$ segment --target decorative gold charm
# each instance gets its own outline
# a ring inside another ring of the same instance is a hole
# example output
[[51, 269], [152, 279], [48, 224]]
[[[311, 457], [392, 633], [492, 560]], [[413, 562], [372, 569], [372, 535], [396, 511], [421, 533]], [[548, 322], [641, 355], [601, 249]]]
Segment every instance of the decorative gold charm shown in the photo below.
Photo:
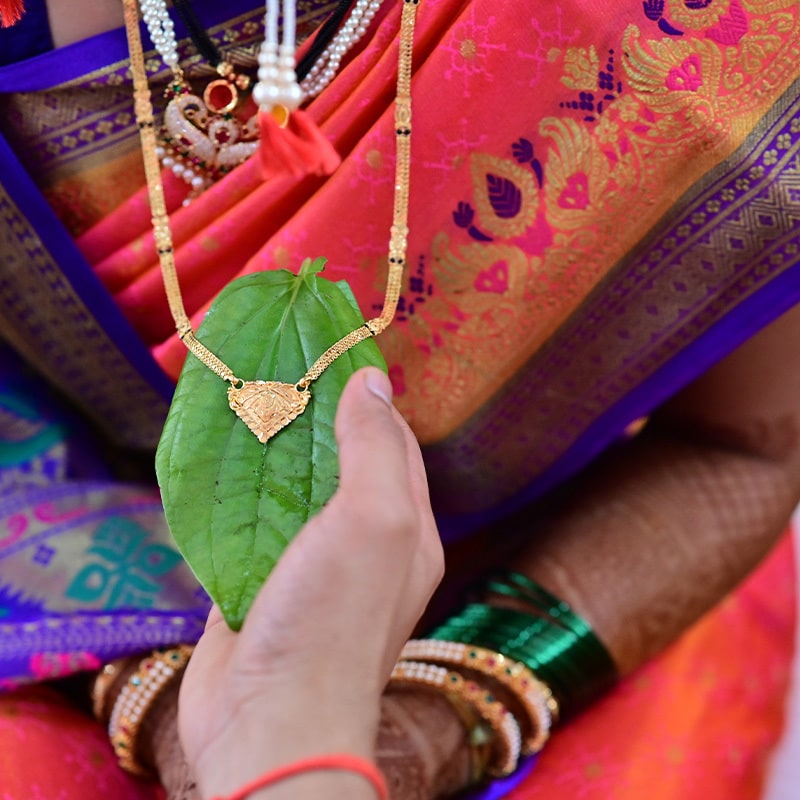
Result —
[[250, 78], [237, 72], [230, 63], [223, 61], [216, 68], [221, 77], [210, 82], [201, 96], [193, 92], [179, 66], [174, 69], [174, 78], [165, 91], [167, 103], [159, 136], [158, 154], [165, 168], [171, 168], [176, 175], [184, 179], [192, 187], [191, 199], [250, 157], [259, 148], [259, 134], [257, 110], [249, 99]]
[[228, 390], [229, 406], [249, 428], [262, 444], [266, 442], [300, 415], [308, 405], [311, 395], [308, 389], [299, 390], [296, 385], [277, 382], [256, 380], [245, 382], [240, 386], [231, 386]]

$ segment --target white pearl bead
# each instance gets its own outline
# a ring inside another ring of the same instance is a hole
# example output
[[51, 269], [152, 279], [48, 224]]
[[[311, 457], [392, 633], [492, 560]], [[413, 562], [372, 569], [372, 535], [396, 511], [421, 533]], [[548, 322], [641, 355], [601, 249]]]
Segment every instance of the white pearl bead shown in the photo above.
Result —
[[253, 89], [253, 98], [259, 106], [265, 106], [269, 101], [269, 87], [259, 81]]
[[183, 164], [179, 163], [175, 163], [172, 167], [172, 171], [176, 176], [180, 176], [184, 172], [185, 168]]

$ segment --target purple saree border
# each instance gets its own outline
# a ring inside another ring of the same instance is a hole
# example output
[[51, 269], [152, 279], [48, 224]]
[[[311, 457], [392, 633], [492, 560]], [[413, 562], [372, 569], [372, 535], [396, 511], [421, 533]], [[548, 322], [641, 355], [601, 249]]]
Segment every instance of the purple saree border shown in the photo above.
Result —
[[489, 785], [459, 796], [460, 800], [500, 800], [525, 780], [533, 770], [538, 760], [538, 756], [534, 756], [521, 761], [516, 771], [510, 776], [492, 781]]
[[723, 357], [782, 314], [800, 302], [800, 264], [797, 264], [767, 286], [749, 298], [706, 333], [599, 417], [549, 470], [519, 493], [490, 511], [466, 515], [436, 515], [440, 533], [445, 542], [455, 541], [486, 525], [517, 512], [584, 468], [597, 455], [619, 438], [620, 433], [631, 420], [644, 416]]
[[[164, 611], [152, 609], [115, 609], [113, 613], [102, 611], [72, 612], [65, 614], [48, 612], [34, 620], [21, 620], [11, 623], [0, 622], [0, 674], [22, 676], [29, 672], [31, 652], [49, 654], [90, 654], [101, 661], [107, 661], [136, 652], [143, 652], [156, 647], [197, 642], [204, 631], [208, 606], [204, 608]], [[0, 690], [24, 683], [32, 678], [0, 678]]]
[[4, 138], [0, 135], [0, 170], [5, 190], [36, 231], [44, 247], [52, 254], [58, 254], [58, 265], [74, 290], [117, 346], [122, 354], [153, 390], [167, 402], [171, 400], [174, 387], [172, 382], [159, 366], [136, 332], [120, 312], [109, 293], [95, 275], [64, 226], [52, 210], [13, 152]]
[[[766, 255], [787, 256], [783, 271], [742, 300], [687, 345], [594, 419], [556, 460], [527, 486], [489, 510], [466, 513], [439, 513], [436, 518], [444, 542], [455, 541], [480, 528], [517, 512], [587, 466], [593, 458], [618, 439], [630, 421], [644, 416], [772, 321], [800, 302], [800, 229], [793, 220], [800, 212], [795, 212], [792, 218], [794, 227], [765, 246]], [[676, 238], [676, 230], [700, 204], [722, 193], [749, 155], [784, 136], [791, 136], [791, 149], [795, 151], [800, 141], [800, 81], [796, 81], [764, 119], [765, 125], [753, 134], [719, 167], [675, 203], [680, 212], [671, 216], [669, 224], [662, 223], [624, 259], [630, 267], [625, 271], [615, 270], [606, 302], [619, 303], [612, 284], [621, 274], [631, 275], [634, 266], [646, 263], [645, 254], [653, 252], [668, 238]], [[601, 286], [581, 304], [579, 313], [586, 312], [588, 317], [608, 286]], [[758, 274], [759, 258], [739, 267], [737, 281]], [[566, 325], [556, 338], [567, 337], [581, 326], [580, 320]], [[790, 203], [800, 205], [800, 191], [790, 188]], [[552, 342], [541, 356], [546, 363], [554, 346]], [[640, 278], [641, 283], [652, 279], [648, 271]], [[679, 251], [675, 249], [667, 262], [673, 263]], [[664, 340], [674, 335], [674, 331], [665, 331]], [[757, 164], [766, 164], [763, 151]], [[762, 189], [751, 196], [755, 199], [767, 189]], [[610, 375], [605, 383], [620, 376]]]
[[[34, 57], [21, 62], [0, 68], [0, 92], [7, 91], [11, 92], [42, 91], [84, 77], [89, 73], [107, 68], [109, 64], [127, 61], [128, 51], [124, 28], [118, 28], [79, 42]], [[200, 19], [208, 26], [253, 10], [254, 0], [226, 0], [225, 4], [214, 0], [199, 0], [194, 5]], [[177, 38], [186, 38], [188, 34], [181, 20], [176, 17], [174, 24]], [[141, 25], [146, 49], [153, 49], [146, 28]]]

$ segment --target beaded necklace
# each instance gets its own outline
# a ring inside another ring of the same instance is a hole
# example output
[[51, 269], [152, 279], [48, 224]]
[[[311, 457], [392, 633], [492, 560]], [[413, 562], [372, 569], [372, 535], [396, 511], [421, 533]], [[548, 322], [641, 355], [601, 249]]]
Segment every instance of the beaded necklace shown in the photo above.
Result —
[[221, 58], [214, 66], [220, 78], [210, 82], [201, 96], [192, 90], [180, 65], [173, 21], [170, 17], [165, 0], [140, 0], [142, 16], [153, 44], [172, 73], [172, 79], [165, 93], [167, 102], [155, 152], [165, 168], [169, 168], [189, 185], [190, 193], [184, 204], [254, 154], [260, 145], [256, 110], [243, 120], [234, 113], [250, 86], [250, 77], [237, 73], [231, 63]]
[[[166, 0], [140, 0], [141, 13], [151, 39], [173, 77], [165, 93], [167, 101], [157, 154], [162, 164], [189, 185], [190, 193], [184, 202], [187, 206], [194, 197], [254, 154], [259, 146], [259, 130], [256, 107], [247, 108], [250, 77], [236, 71], [232, 64], [224, 59], [198, 20], [188, 0], [178, 0], [173, 5], [189, 31], [195, 46], [221, 77], [209, 83], [202, 95], [193, 92], [179, 63], [177, 43]], [[320, 32], [329, 43], [312, 50], [313, 58], [303, 59], [303, 78], [299, 83], [295, 69], [295, 3], [285, 0], [283, 7], [284, 41], [279, 47], [277, 40], [278, 0], [269, 0], [265, 16], [267, 32], [260, 56], [259, 80], [253, 96], [260, 105], [272, 106], [277, 98], [279, 109], [273, 112], [283, 123], [288, 113], [320, 93], [332, 80], [348, 50], [360, 40], [381, 5], [381, 0], [357, 0], [345, 22], [333, 33], [325, 24]], [[336, 14], [328, 21], [333, 25], [342, 18]]]

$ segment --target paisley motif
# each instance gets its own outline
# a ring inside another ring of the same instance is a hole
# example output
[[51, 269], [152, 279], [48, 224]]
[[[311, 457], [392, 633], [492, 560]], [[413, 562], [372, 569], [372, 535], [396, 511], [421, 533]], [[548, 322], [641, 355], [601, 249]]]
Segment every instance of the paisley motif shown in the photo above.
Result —
[[608, 158], [589, 131], [571, 119], [545, 118], [540, 125], [540, 133], [552, 142], [545, 165], [545, 185], [544, 198], [548, 221], [557, 228], [569, 230], [585, 226], [590, 219], [596, 219], [598, 210], [609, 205], [608, 187], [612, 177], [612, 168]]
[[511, 238], [521, 235], [535, 220], [539, 204], [538, 189], [533, 171], [513, 161], [478, 152], [471, 157], [470, 166], [479, 224], [482, 229], [502, 238]]
[[665, 115], [675, 115], [680, 126], [687, 127], [689, 132], [707, 129], [719, 118], [718, 107], [722, 66], [722, 55], [716, 43], [697, 39], [672, 39], [643, 41], [637, 26], [628, 26], [624, 36], [624, 48], [629, 57], [624, 61], [630, 86], [640, 100], [653, 111]]

